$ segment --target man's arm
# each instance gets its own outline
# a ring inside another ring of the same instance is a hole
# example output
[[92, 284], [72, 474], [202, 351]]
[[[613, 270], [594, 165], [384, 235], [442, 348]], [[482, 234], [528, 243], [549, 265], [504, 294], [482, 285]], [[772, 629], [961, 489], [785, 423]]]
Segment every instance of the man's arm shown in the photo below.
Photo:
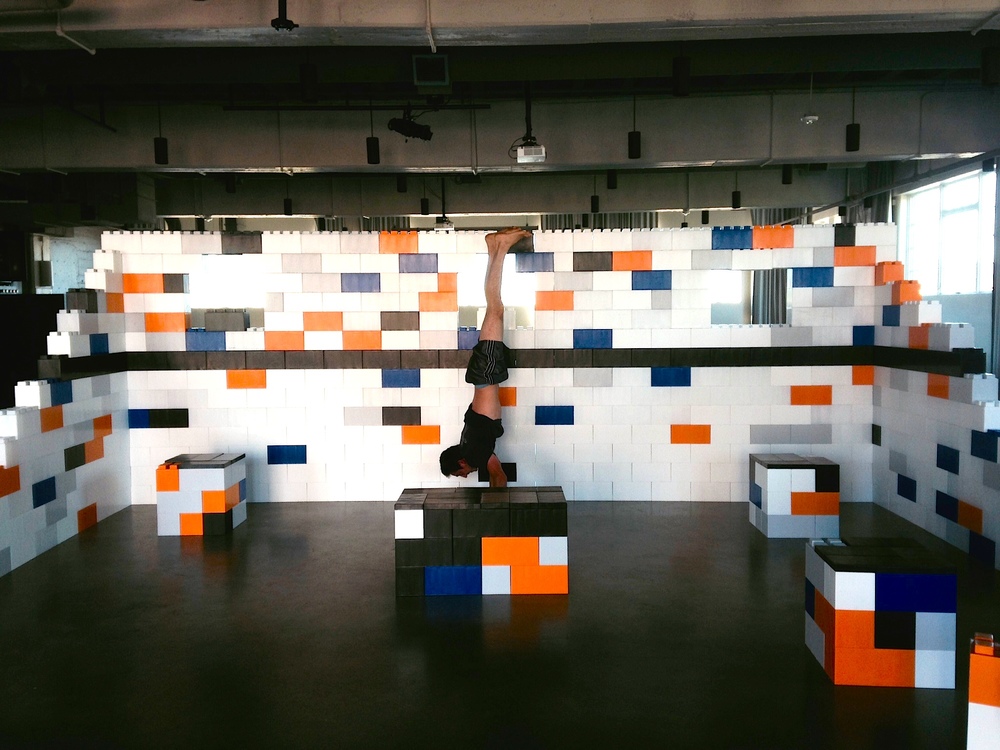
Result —
[[507, 487], [507, 478], [501, 463], [494, 452], [489, 459], [486, 467], [489, 474], [491, 487]]

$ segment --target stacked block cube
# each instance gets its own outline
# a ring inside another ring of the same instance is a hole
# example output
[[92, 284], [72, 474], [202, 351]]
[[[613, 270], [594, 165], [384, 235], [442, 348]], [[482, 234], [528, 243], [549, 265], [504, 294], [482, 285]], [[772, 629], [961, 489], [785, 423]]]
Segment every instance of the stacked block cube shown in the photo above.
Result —
[[991, 634], [977, 634], [972, 640], [970, 651], [969, 696], [967, 750], [989, 750], [996, 748], [1000, 739], [1000, 645]]
[[766, 536], [773, 538], [826, 538], [839, 536], [840, 468], [838, 464], [822, 457], [804, 457], [793, 454], [750, 454], [749, 499], [749, 518], [752, 524]]
[[246, 479], [245, 454], [227, 453], [208, 454], [184, 454], [173, 457], [159, 466], [156, 473], [157, 499], [157, 528], [159, 536], [202, 536], [223, 535], [230, 532], [246, 520]]
[[568, 594], [568, 547], [566, 502], [561, 487], [502, 489], [462, 488], [405, 489], [394, 506], [395, 536], [396, 590], [398, 596], [559, 594]]
[[806, 544], [805, 622], [805, 643], [835, 684], [894, 687], [954, 689], [955, 681], [957, 582], [955, 571], [931, 557], [925, 549], [908, 539], [856, 539], [837, 544]]

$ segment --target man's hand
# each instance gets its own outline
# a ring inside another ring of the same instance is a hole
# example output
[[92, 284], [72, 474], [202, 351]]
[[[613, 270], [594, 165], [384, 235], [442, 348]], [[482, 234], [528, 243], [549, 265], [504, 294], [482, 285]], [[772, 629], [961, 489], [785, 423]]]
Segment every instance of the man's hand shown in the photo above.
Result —
[[507, 487], [507, 477], [497, 456], [493, 454], [488, 461], [487, 466], [487, 470], [489, 474], [491, 487]]

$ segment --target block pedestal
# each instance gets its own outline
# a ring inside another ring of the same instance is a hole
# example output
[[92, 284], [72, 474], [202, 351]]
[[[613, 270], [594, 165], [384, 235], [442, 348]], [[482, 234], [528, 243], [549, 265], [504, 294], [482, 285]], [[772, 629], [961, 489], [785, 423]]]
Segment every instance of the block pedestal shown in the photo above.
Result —
[[560, 486], [512, 489], [442, 488], [404, 490], [394, 507], [395, 534], [396, 594], [400, 596], [531, 594], [568, 594], [568, 547], [566, 501]]
[[977, 634], [972, 640], [970, 652], [968, 730], [967, 737], [967, 750], [989, 750], [995, 748], [1000, 740], [1000, 642], [995, 641], [993, 635]]
[[800, 456], [793, 454], [751, 454], [749, 463], [750, 473], [749, 518], [752, 524], [766, 536], [773, 538], [836, 538], [839, 534], [839, 508], [840, 498], [839, 465], [825, 458]]
[[156, 469], [157, 505], [157, 531], [160, 536], [184, 536], [222, 535], [228, 533], [246, 520], [246, 477], [245, 454], [227, 453], [185, 454], [176, 456], [164, 462]]
[[806, 543], [805, 624], [805, 643], [835, 684], [919, 688], [955, 688], [957, 581], [955, 571], [931, 557], [925, 549], [908, 539], [855, 539], [836, 544]]

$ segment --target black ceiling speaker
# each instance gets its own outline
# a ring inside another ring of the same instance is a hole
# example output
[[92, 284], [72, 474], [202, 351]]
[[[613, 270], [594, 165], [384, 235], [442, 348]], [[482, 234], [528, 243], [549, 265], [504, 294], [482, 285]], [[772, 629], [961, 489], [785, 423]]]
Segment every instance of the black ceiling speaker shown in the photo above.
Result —
[[404, 174], [400, 174], [396, 176], [396, 191], [399, 193], [406, 193], [408, 188], [407, 181], [407, 176]]
[[848, 207], [845, 205], [838, 205], [838, 216], [846, 218], [848, 214]]
[[737, 189], [732, 192], [731, 201], [731, 205], [732, 209], [740, 209], [742, 205], [741, 200], [741, 191]]
[[430, 214], [430, 210], [429, 199], [426, 197], [422, 197], [420, 200], [420, 213], [425, 216]]
[[284, 215], [289, 216], [293, 215], [293, 205], [291, 197], [286, 197], [283, 202], [283, 209]]
[[852, 122], [846, 126], [845, 149], [848, 152], [856, 152], [860, 150], [861, 127], [859, 123], [854, 123]]
[[616, 170], [608, 170], [606, 177], [606, 186], [608, 190], [613, 190], [617, 189], [618, 185], [618, 176]]
[[782, 166], [781, 175], [781, 184], [785, 185], [789, 185], [793, 184], [793, 168], [791, 164], [787, 164]]
[[707, 225], [710, 220], [709, 210], [701, 210], [701, 225]]
[[592, 195], [590, 200], [591, 204], [591, 213], [600, 213], [600, 199], [597, 194]]
[[874, 196], [868, 196], [863, 199], [863, 208], [868, 209], [872, 209], [874, 206]]
[[195, 218], [195, 230], [200, 232], [204, 232], [206, 228], [206, 222], [204, 217], [199, 216]]
[[641, 132], [637, 130], [636, 121], [636, 97], [633, 95], [633, 129], [628, 133], [627, 140], [627, 150], [628, 158], [633, 160], [641, 158]]
[[996, 169], [996, 160], [992, 158], [986, 159], [982, 162], [982, 172], [994, 172]]
[[167, 165], [169, 162], [168, 149], [168, 142], [166, 138], [162, 136], [162, 119], [161, 108], [159, 101], [157, 105], [158, 125], [158, 136], [154, 138], [154, 160], [157, 165]]

